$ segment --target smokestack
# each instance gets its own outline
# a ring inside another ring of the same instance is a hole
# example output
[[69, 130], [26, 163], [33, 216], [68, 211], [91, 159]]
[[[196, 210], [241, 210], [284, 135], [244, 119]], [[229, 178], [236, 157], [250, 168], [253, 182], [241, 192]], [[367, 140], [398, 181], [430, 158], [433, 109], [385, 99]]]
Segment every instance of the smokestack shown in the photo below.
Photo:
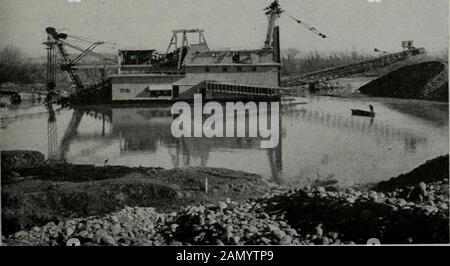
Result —
[[[280, 38], [280, 30], [279, 26], [277, 26], [274, 28], [273, 37], [273, 47], [274, 51], [273, 56], [273, 61], [277, 63], [281, 63], [281, 57]], [[281, 78], [280, 74], [281, 70], [281, 66], [279, 66], [278, 69], [278, 86], [280, 86], [281, 82]]]
[[274, 56], [273, 60], [277, 63], [281, 63], [281, 59], [280, 42], [280, 30], [279, 26], [277, 26], [274, 28], [273, 37], [273, 42]]

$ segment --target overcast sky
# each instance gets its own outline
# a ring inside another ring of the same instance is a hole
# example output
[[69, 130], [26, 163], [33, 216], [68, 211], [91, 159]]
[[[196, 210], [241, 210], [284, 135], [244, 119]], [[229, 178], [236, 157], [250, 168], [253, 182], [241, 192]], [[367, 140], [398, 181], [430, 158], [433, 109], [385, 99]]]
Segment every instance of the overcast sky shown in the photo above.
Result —
[[[32, 56], [43, 55], [44, 51], [41, 42], [45, 40], [45, 27], [53, 26], [75, 34], [118, 43], [117, 47], [154, 48], [165, 51], [171, 36], [170, 30], [177, 28], [202, 28], [206, 30], [206, 39], [212, 48], [259, 48], [263, 46], [267, 20], [262, 10], [271, 0], [81, 0], [81, 3], [71, 3], [79, 0], [0, 0], [0, 47], [10, 44], [15, 44]], [[448, 46], [448, 0], [383, 0], [379, 3], [369, 3], [374, 0], [280, 0], [282, 7], [287, 11], [280, 20], [282, 48], [296, 47], [304, 51], [316, 50], [323, 51], [340, 51], [351, 50], [370, 51], [376, 48], [388, 51], [400, 50], [400, 41], [414, 39], [416, 46], [423, 46], [431, 50], [442, 50]], [[314, 35], [290, 20], [289, 15], [295, 16], [314, 26], [330, 38], [324, 40]]]

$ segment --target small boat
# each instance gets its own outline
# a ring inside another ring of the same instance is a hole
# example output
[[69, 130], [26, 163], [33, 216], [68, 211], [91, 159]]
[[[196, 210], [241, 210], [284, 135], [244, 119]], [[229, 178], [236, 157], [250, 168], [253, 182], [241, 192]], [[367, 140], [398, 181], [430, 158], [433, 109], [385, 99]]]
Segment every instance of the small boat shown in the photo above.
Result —
[[375, 114], [374, 109], [372, 105], [370, 105], [370, 111], [363, 110], [357, 109], [351, 109], [352, 113], [352, 115], [357, 116], [374, 117], [375, 117], [376, 113]]

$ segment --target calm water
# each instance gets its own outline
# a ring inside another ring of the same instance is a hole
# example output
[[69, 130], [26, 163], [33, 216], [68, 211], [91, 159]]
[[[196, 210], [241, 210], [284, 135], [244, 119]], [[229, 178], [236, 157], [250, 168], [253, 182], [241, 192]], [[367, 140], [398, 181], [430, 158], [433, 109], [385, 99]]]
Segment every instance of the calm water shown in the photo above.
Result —
[[[273, 149], [260, 149], [260, 139], [246, 138], [222, 138], [218, 139], [198, 138], [177, 139], [173, 137], [170, 130], [172, 119], [169, 107], [116, 108], [96, 106], [84, 109], [62, 109], [54, 105], [56, 122], [48, 123], [49, 114], [42, 103], [25, 103], [18, 106], [2, 108], [1, 150], [19, 149], [34, 150], [77, 164], [116, 165], [170, 168], [196, 166], [221, 167], [257, 173], [280, 182], [306, 182], [331, 176], [344, 183], [358, 183], [379, 181], [411, 170], [431, 158], [448, 153], [448, 120], [438, 122], [404, 113], [379, 100], [313, 97], [294, 99], [298, 104], [287, 106], [280, 111], [282, 136], [278, 147]], [[351, 116], [350, 108], [368, 109], [368, 104], [372, 104], [378, 114], [375, 119]], [[425, 110], [446, 112], [441, 104], [428, 104]], [[400, 105], [414, 109], [417, 104], [399, 100]]]

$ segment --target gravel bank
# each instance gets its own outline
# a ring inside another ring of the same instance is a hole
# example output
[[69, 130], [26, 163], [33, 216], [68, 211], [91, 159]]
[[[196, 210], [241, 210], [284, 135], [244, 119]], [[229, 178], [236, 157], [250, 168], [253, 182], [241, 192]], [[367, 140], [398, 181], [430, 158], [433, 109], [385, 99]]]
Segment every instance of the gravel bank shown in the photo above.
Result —
[[449, 243], [449, 200], [448, 155], [426, 163], [435, 167], [436, 171], [430, 172], [414, 170], [410, 176], [416, 177], [412, 182], [400, 182], [396, 179], [383, 183], [383, 189], [374, 187], [378, 191], [363, 189], [334, 187], [309, 187], [288, 191], [273, 192], [262, 197], [238, 202], [227, 200], [211, 204], [199, 204], [183, 208], [179, 211], [171, 213], [162, 213], [153, 208], [127, 207], [119, 211], [106, 215], [71, 219], [57, 224], [52, 222], [40, 227], [34, 227], [30, 230], [18, 232], [2, 239], [6, 245], [64, 245], [69, 238], [77, 237], [85, 245], [244, 245], [329, 245], [366, 244], [368, 239], [377, 238], [383, 243], [395, 244], [412, 243], [418, 244], [433, 243]]

